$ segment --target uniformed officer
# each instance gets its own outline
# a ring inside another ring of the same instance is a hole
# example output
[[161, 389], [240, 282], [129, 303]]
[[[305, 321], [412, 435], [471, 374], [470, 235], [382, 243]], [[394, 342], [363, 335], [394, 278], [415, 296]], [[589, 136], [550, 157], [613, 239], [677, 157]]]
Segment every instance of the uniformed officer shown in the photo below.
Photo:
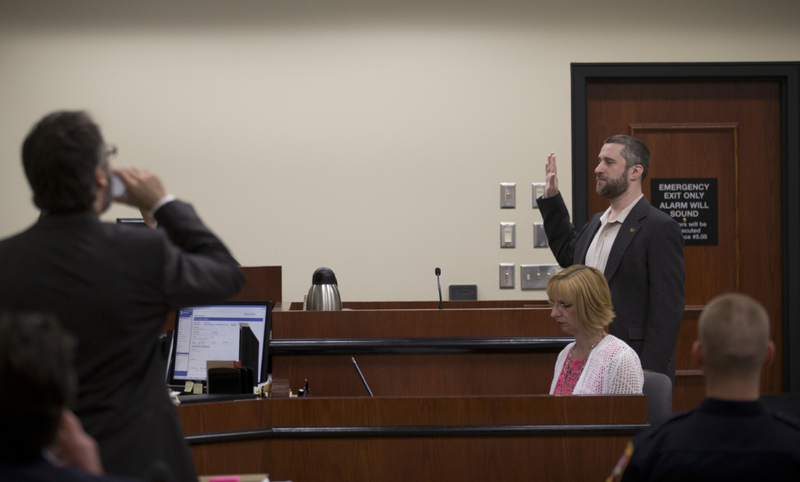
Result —
[[773, 362], [774, 344], [769, 338], [769, 320], [765, 309], [755, 299], [739, 294], [726, 294], [713, 299], [699, 317], [698, 336], [692, 347], [692, 359], [703, 369], [707, 398], [696, 408], [674, 416], [634, 437], [608, 480], [637, 481], [709, 481], [800, 480], [800, 423], [770, 412], [759, 399], [761, 369]]

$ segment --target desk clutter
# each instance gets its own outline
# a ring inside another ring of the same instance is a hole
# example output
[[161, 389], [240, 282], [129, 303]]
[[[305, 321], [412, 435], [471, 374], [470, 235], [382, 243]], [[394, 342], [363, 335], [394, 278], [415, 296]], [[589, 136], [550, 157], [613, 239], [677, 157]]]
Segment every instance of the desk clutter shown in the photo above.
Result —
[[269, 385], [264, 387], [269, 398], [279, 399], [284, 398], [306, 397], [310, 396], [310, 390], [308, 380], [305, 380], [303, 388], [299, 389], [297, 393], [291, 392], [289, 381], [288, 379], [273, 379]]
[[254, 394], [257, 385], [254, 379], [254, 372], [252, 368], [242, 366], [240, 361], [207, 361], [207, 383], [199, 380], [187, 380], [182, 387], [182, 394], [185, 395], [191, 394], [195, 395], [210, 394], [226, 394], [230, 395], [237, 394]]
[[270, 482], [268, 474], [249, 474], [245, 475], [237, 475], [215, 476], [204, 476], [198, 477], [198, 482]]
[[207, 385], [200, 381], [186, 381], [181, 392], [170, 392], [175, 395], [173, 400], [177, 404], [185, 404], [254, 399], [269, 395], [269, 383], [258, 385], [254, 383], [254, 370], [249, 367], [242, 367], [240, 361], [212, 361], [207, 362]]
[[284, 398], [310, 397], [310, 391], [308, 380], [304, 380], [304, 385], [295, 393], [291, 391], [288, 379], [275, 379], [253, 387], [248, 391], [236, 390], [241, 378], [240, 372], [231, 372], [232, 368], [221, 368], [227, 371], [220, 371], [220, 366], [209, 370], [209, 391], [202, 382], [187, 381], [181, 392], [170, 390], [170, 395], [176, 405], [185, 404], [242, 400], [248, 400], [260, 398], [274, 398], [279, 399]]

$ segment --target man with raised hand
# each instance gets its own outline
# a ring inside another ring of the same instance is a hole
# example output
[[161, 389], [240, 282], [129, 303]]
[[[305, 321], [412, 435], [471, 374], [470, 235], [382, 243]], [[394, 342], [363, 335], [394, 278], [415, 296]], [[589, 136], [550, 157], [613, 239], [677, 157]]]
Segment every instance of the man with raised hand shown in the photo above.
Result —
[[552, 152], [547, 160], [545, 194], [537, 200], [542, 216], [549, 245], [559, 265], [565, 268], [576, 263], [594, 267], [603, 272], [609, 284], [616, 318], [610, 326], [610, 333], [629, 344], [640, 357], [643, 369], [668, 375], [674, 382], [675, 366], [675, 348], [685, 305], [684, 286], [685, 272], [682, 234], [679, 225], [667, 215], [649, 204], [642, 191], [643, 182], [649, 172], [650, 150], [639, 140], [630, 136], [616, 135], [606, 139], [600, 152], [596, 169], [596, 192], [610, 201], [610, 207], [604, 212], [598, 213], [580, 230], [575, 230], [558, 188], [556, 157]]

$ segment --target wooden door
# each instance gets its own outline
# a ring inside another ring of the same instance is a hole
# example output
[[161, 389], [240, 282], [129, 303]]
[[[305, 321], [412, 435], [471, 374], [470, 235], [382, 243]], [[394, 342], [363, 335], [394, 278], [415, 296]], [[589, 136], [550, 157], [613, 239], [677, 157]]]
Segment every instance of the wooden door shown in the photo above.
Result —
[[783, 392], [782, 352], [782, 316], [783, 290], [782, 230], [781, 83], [777, 80], [692, 80], [625, 79], [588, 82], [586, 92], [587, 120], [586, 185], [589, 216], [608, 207], [608, 201], [596, 194], [594, 169], [603, 140], [615, 134], [627, 134], [641, 139], [651, 151], [650, 171], [643, 185], [646, 198], [651, 199], [651, 178], [716, 178], [718, 183], [718, 246], [685, 246], [686, 281], [685, 288], [687, 309], [679, 336], [673, 409], [680, 410], [695, 406], [704, 396], [702, 374], [689, 358], [690, 345], [696, 337], [697, 314], [714, 296], [731, 291], [746, 293], [762, 303], [770, 314], [772, 335], [777, 348], [775, 361], [762, 381], [762, 393]]

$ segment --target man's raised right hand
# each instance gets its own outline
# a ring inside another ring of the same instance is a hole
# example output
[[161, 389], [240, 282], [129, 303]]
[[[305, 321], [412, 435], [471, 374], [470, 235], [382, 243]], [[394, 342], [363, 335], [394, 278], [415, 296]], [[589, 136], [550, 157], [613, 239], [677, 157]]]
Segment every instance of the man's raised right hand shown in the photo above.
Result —
[[544, 198], [548, 198], [554, 197], [559, 193], [558, 185], [556, 161], [556, 157], [554, 152], [552, 152], [548, 157], [546, 165], [546, 173]]

